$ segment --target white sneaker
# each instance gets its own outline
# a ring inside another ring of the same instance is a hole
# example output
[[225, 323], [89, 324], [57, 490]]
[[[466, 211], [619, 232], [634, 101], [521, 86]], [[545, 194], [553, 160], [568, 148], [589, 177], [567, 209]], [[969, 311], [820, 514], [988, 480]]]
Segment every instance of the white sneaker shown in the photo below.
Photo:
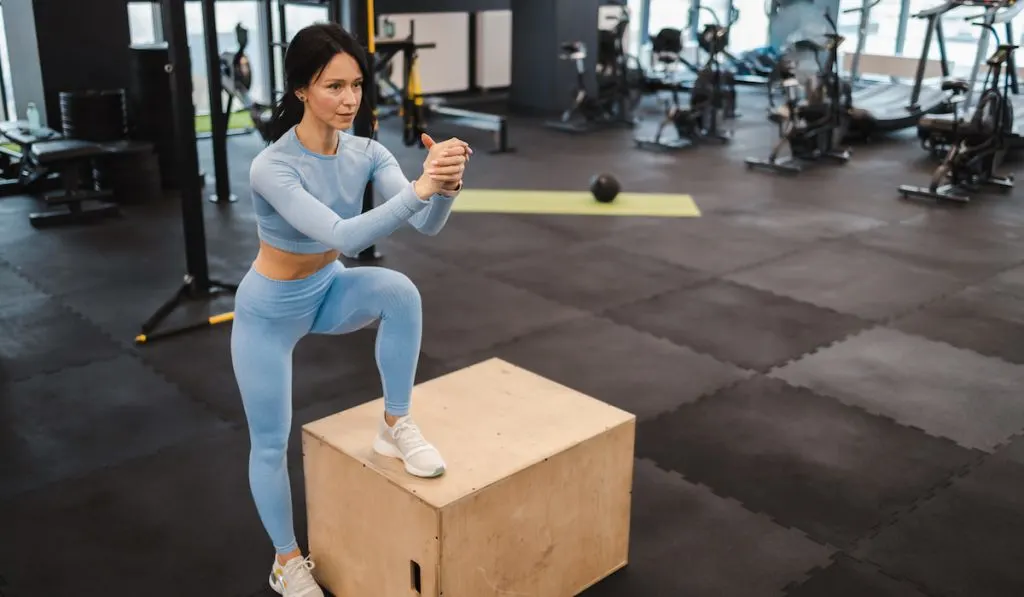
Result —
[[382, 418], [379, 431], [374, 441], [373, 447], [376, 452], [384, 456], [401, 459], [404, 463], [406, 471], [415, 476], [429, 478], [438, 477], [445, 473], [446, 466], [437, 449], [425, 440], [416, 425], [408, 415], [398, 419], [393, 427], [389, 427]]
[[286, 565], [282, 566], [275, 557], [269, 580], [270, 585], [273, 590], [285, 597], [324, 597], [324, 593], [314, 578], [311, 572], [315, 565], [308, 555], [306, 558], [296, 557], [288, 561]]

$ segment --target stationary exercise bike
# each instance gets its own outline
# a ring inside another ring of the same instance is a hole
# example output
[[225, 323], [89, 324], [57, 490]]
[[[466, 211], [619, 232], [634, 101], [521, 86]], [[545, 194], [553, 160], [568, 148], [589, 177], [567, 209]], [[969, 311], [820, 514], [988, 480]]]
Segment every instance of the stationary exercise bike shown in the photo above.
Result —
[[[824, 45], [809, 39], [802, 39], [793, 43], [769, 80], [769, 119], [779, 126], [779, 139], [766, 159], [748, 158], [746, 162], [748, 168], [764, 168], [783, 173], [798, 173], [803, 169], [798, 161], [817, 161], [823, 158], [838, 163], [846, 163], [852, 154], [848, 148], [838, 148], [847, 131], [852, 103], [852, 86], [838, 75], [837, 50], [846, 38], [838, 34], [835, 23], [826, 11], [824, 16], [833, 32], [823, 34]], [[799, 69], [800, 58], [809, 54], [814, 56], [817, 72], [803, 84], [800, 80]], [[776, 86], [781, 87], [785, 100], [782, 105], [775, 105], [772, 91]], [[779, 153], [785, 145], [790, 146], [790, 159], [779, 160]], [[823, 51], [827, 57], [823, 65], [820, 59]]]
[[596, 68], [598, 92], [594, 95], [588, 90], [585, 81], [585, 61], [588, 55], [586, 43], [579, 41], [563, 42], [560, 48], [560, 59], [575, 62], [576, 84], [573, 94], [573, 102], [563, 113], [560, 119], [545, 122], [545, 126], [559, 130], [581, 133], [612, 125], [632, 126], [636, 123], [635, 110], [642, 96], [643, 76], [637, 58], [625, 53], [623, 38], [630, 22], [628, 9], [623, 2], [620, 6], [620, 13], [612, 29], [599, 29]]
[[[684, 107], [679, 103], [677, 89], [671, 89], [671, 101], [666, 103], [666, 113], [653, 137], [635, 138], [637, 146], [643, 149], [679, 149], [691, 147], [700, 142], [708, 140], [727, 142], [732, 136], [719, 130], [719, 122], [736, 117], [736, 94], [733, 74], [723, 68], [720, 59], [729, 42], [729, 28], [721, 25], [715, 12], [707, 7], [699, 7], [712, 13], [715, 23], [705, 25], [698, 39], [699, 47], [708, 54], [708, 59], [700, 69], [690, 92], [689, 107]], [[661, 52], [682, 52], [681, 37], [663, 36], [659, 33], [659, 42], [663, 45], [672, 44], [672, 47], [656, 47]], [[664, 139], [662, 135], [667, 127], [675, 128], [676, 139]]]
[[[944, 81], [941, 89], [953, 92], [952, 144], [944, 159], [934, 171], [928, 187], [901, 185], [898, 190], [904, 198], [925, 198], [966, 203], [972, 199], [963, 191], [979, 189], [983, 184], [1006, 190], [1013, 189], [1013, 175], [997, 176], [993, 171], [1001, 164], [1008, 148], [1008, 137], [1012, 134], [1013, 112], [1012, 104], [1007, 98], [1012, 82], [1012, 70], [1004, 67], [1018, 46], [1009, 44], [1000, 44], [986, 62], [989, 68], [985, 82], [986, 87], [971, 118], [960, 121], [957, 106], [963, 102], [969, 84], [961, 80]], [[994, 28], [988, 25], [978, 24], [989, 29], [999, 43], [998, 34]], [[1000, 76], [1004, 77], [1003, 90], [999, 86]]]
[[222, 52], [219, 58], [219, 64], [222, 89], [228, 94], [228, 101], [225, 110], [225, 114], [231, 114], [233, 101], [237, 99], [245, 110], [248, 111], [254, 126], [265, 142], [270, 142], [270, 129], [272, 122], [272, 106], [256, 101], [250, 93], [252, 81], [251, 63], [245, 51], [248, 43], [248, 29], [238, 22], [235, 29], [238, 46], [237, 50]]

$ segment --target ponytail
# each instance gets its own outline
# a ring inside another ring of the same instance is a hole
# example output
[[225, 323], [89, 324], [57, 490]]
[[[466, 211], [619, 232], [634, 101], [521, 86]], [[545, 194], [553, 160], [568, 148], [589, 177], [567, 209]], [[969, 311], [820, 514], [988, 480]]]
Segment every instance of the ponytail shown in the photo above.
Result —
[[279, 101], [274, 108], [272, 120], [269, 131], [271, 143], [275, 142], [292, 128], [301, 122], [304, 110], [304, 105], [297, 97], [293, 91], [287, 91]]

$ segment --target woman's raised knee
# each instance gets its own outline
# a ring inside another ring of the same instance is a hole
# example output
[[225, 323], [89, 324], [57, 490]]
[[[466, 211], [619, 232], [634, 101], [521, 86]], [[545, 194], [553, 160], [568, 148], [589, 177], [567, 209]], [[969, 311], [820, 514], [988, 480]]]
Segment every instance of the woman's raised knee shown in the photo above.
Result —
[[388, 307], [409, 308], [418, 311], [421, 307], [421, 296], [418, 289], [411, 279], [403, 273], [381, 268], [377, 274], [379, 278], [374, 286], [385, 300], [385, 313]]

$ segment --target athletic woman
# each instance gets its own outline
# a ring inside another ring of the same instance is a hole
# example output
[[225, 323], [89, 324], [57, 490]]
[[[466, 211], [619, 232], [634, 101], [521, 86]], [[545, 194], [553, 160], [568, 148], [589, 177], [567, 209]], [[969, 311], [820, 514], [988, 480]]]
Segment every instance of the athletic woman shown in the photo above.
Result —
[[[323, 593], [312, 575], [313, 560], [302, 556], [295, 538], [286, 451], [292, 419], [292, 354], [297, 342], [307, 334], [345, 334], [378, 322], [375, 356], [386, 401], [372, 449], [381, 455], [401, 459], [408, 474], [434, 478], [444, 473], [446, 463], [409, 416], [411, 395], [421, 342], [421, 304], [418, 290], [404, 274], [378, 267], [345, 268], [338, 260], [339, 254], [353, 256], [406, 224], [427, 235], [436, 235], [447, 222], [471, 149], [457, 138], [437, 144], [424, 135], [428, 153], [421, 176], [410, 182], [391, 153], [374, 140], [346, 133], [357, 117], [371, 118], [369, 103], [362, 102], [362, 83], [371, 77], [361, 45], [337, 24], [318, 24], [303, 29], [289, 42], [284, 65], [287, 91], [275, 110], [272, 143], [252, 161], [250, 178], [260, 244], [258, 255], [237, 289], [231, 344], [232, 361], [250, 432], [249, 480], [257, 511], [277, 553], [270, 574], [271, 587], [286, 597], [323, 597]], [[383, 201], [375, 208], [361, 214], [364, 189], [370, 181]]]

